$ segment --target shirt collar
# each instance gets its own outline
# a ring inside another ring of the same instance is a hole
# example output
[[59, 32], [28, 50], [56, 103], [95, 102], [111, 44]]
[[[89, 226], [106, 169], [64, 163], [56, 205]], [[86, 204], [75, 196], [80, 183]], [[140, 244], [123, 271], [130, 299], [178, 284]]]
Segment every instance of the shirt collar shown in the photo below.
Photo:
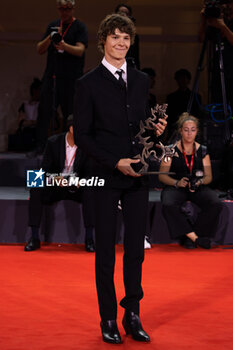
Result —
[[121, 67], [119, 68], [117, 68], [108, 62], [105, 57], [104, 57], [102, 61], [102, 64], [118, 79], [119, 79], [119, 75], [115, 73], [117, 72], [116, 71], [122, 70], [123, 71], [123, 75], [126, 79], [127, 75], [127, 63], [125, 59], [125, 61]]
[[77, 147], [74, 143], [74, 146], [70, 146], [67, 139], [68, 133], [66, 133], [65, 142], [66, 140], [66, 149], [77, 149]]

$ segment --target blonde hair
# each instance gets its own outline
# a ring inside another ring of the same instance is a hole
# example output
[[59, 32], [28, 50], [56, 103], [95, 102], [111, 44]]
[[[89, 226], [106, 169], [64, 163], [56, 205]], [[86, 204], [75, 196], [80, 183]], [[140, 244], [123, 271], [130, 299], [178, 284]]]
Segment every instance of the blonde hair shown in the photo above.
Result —
[[72, 6], [75, 6], [75, 0], [57, 0], [57, 5], [63, 5], [61, 6], [68, 5], [69, 2]]
[[193, 121], [196, 125], [197, 129], [199, 128], [199, 120], [195, 117], [194, 116], [189, 114], [190, 113], [186, 112], [182, 113], [179, 117], [179, 118], [177, 122], [177, 128], [179, 132], [182, 128], [185, 122], [189, 121]]

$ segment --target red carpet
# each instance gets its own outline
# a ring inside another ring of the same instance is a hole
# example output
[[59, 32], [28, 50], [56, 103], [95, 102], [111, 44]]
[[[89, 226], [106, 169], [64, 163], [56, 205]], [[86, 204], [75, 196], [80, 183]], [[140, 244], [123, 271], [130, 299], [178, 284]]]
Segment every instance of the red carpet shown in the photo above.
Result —
[[[121, 323], [123, 311], [119, 306], [118, 322], [124, 343], [120, 345], [112, 345], [103, 343], [100, 335], [99, 320], [94, 275], [94, 255], [83, 252], [83, 246], [61, 245], [55, 245], [43, 246], [41, 250], [34, 252], [23, 252], [23, 246], [8, 246], [0, 245], [1, 264], [0, 279], [0, 293], [1, 297], [0, 312], [0, 350], [78, 350], [89, 349], [97, 350], [117, 348], [121, 349], [190, 350], [233, 350], [233, 250], [226, 250], [220, 247], [207, 251], [199, 249], [188, 251], [176, 245], [162, 245], [154, 246], [152, 250], [146, 252], [146, 257], [143, 269], [143, 284], [145, 295], [141, 305], [141, 316], [144, 327], [151, 336], [151, 344], [138, 343], [125, 336]], [[118, 246], [117, 251], [116, 280], [118, 300], [123, 296], [122, 269], [122, 247]]]

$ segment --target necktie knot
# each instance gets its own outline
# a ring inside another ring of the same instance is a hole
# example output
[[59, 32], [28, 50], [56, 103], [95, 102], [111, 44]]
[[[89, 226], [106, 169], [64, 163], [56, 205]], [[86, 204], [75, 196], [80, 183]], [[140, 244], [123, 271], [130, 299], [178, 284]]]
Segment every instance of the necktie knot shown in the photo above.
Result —
[[119, 75], [119, 79], [118, 80], [120, 84], [122, 87], [126, 87], [126, 84], [123, 78], [122, 79], [123, 70], [121, 69], [122, 70], [117, 70], [116, 73], [117, 74]]
[[122, 68], [121, 70], [117, 70], [116, 73], [117, 74], [120, 76], [118, 77], [123, 79], [122, 76], [123, 72]]

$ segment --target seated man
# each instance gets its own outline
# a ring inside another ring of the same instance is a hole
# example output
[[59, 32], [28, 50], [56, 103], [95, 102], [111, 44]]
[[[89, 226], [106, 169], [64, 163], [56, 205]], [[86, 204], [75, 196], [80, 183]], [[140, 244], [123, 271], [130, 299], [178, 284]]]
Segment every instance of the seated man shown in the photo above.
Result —
[[[32, 251], [40, 248], [39, 230], [42, 214], [44, 204], [49, 204], [61, 200], [73, 200], [78, 202], [82, 202], [83, 216], [86, 233], [85, 234], [85, 247], [88, 252], [94, 252], [93, 230], [94, 226], [94, 210], [92, 206], [91, 191], [88, 189], [79, 188], [74, 186], [70, 187], [54, 186], [56, 187], [32, 188], [30, 192], [29, 209], [29, 225], [31, 228], [31, 238], [25, 247], [25, 251]], [[67, 133], [64, 133], [50, 137], [47, 143], [41, 166], [46, 173], [55, 174], [61, 174], [60, 179], [74, 173], [80, 178], [84, 177], [86, 169], [86, 157], [79, 148], [78, 149], [74, 142], [73, 133], [73, 116], [70, 116], [67, 122], [69, 130]]]

